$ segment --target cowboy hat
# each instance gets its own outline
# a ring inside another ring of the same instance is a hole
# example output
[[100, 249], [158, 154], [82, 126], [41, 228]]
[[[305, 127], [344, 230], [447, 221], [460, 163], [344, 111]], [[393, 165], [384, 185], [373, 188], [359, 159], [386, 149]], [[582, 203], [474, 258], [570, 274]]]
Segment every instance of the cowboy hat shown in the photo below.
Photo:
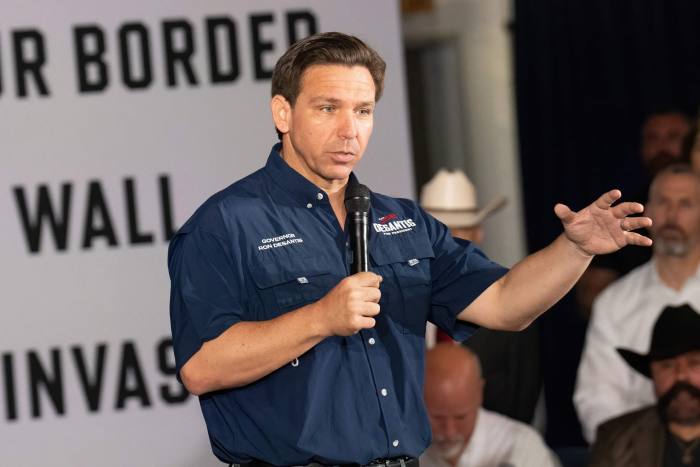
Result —
[[478, 208], [477, 197], [475, 187], [465, 174], [461, 170], [449, 171], [441, 168], [430, 181], [421, 188], [420, 205], [429, 213], [449, 227], [459, 228], [476, 226], [482, 222], [486, 217], [506, 205], [507, 199], [502, 196], [495, 199], [482, 208]]
[[616, 350], [629, 365], [637, 371], [647, 377], [651, 377], [650, 361], [672, 358], [688, 352], [700, 350], [700, 314], [687, 304], [678, 306], [667, 306], [662, 312], [654, 325], [650, 348], [648, 354], [640, 354], [629, 349], [617, 348]]

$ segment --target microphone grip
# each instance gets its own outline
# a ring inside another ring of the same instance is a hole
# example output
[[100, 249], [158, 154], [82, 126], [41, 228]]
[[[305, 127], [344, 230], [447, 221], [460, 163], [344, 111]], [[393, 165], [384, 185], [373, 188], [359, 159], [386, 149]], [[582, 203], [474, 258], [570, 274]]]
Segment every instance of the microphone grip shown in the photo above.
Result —
[[369, 271], [368, 248], [367, 249], [368, 239], [368, 235], [369, 225], [367, 212], [351, 212], [351, 226], [352, 230], [351, 235], [351, 243], [353, 254], [352, 273], [365, 272]]

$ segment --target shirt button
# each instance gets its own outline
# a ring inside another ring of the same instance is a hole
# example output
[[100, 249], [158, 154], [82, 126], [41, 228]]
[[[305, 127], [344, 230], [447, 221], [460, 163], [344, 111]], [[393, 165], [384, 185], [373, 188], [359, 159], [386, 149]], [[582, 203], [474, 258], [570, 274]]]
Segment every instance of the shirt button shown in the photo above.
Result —
[[310, 203], [309, 203], [305, 206], [310, 209], [314, 206]]
[[371, 339], [370, 337], [368, 341], [370, 345], [374, 345], [376, 341], [375, 340], [373, 337]]
[[318, 193], [317, 195], [317, 199], [320, 200], [324, 199], [323, 198], [323, 194], [322, 193]]
[[399, 445], [399, 440], [394, 440], [392, 443], [392, 444], [394, 447], [398, 447]]
[[383, 388], [382, 388], [380, 392], [382, 396], [386, 396], [385, 397], [389, 394], [388, 393], [387, 389]]

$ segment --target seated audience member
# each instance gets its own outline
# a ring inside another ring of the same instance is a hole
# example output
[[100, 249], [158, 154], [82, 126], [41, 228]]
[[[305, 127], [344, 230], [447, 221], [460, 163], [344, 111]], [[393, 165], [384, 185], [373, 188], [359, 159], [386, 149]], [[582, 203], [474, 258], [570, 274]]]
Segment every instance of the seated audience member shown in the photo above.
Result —
[[608, 287], [595, 302], [578, 373], [574, 401], [587, 441], [592, 442], [598, 425], [609, 419], [652, 403], [655, 399], [650, 381], [630, 369], [615, 351], [616, 346], [642, 350], [648, 348], [652, 325], [666, 305], [688, 303], [700, 310], [700, 277], [697, 272], [700, 261], [700, 177], [684, 164], [676, 164], [662, 170], [651, 184], [646, 214], [654, 220], [649, 232], [654, 242], [652, 259]]
[[551, 451], [546, 447], [538, 433], [530, 426], [481, 408], [483, 382], [478, 358], [466, 348], [448, 343], [440, 343], [426, 353], [425, 400], [433, 435], [433, 443], [420, 459], [420, 467], [527, 467], [532, 466], [543, 467], [558, 466], [559, 462]]
[[[532, 422], [541, 387], [539, 330], [536, 322], [519, 332], [497, 331], [481, 328], [464, 343], [476, 353], [480, 361], [485, 381], [483, 407], [521, 421], [528, 423]], [[421, 190], [420, 204], [428, 212], [449, 227], [454, 237], [479, 244], [483, 243], [484, 233], [482, 226], [483, 221], [506, 204], [506, 197], [497, 198], [479, 208], [476, 189], [464, 172], [441, 169]], [[426, 333], [426, 340], [429, 348], [434, 344], [437, 327], [429, 323]], [[452, 341], [445, 333], [445, 340]]]
[[[683, 150], [683, 142], [689, 133], [690, 125], [690, 119], [685, 113], [679, 110], [665, 110], [650, 114], [644, 121], [640, 134], [640, 160], [647, 173], [648, 180], [652, 179], [660, 170], [674, 163], [689, 162]], [[612, 282], [649, 260], [651, 252], [648, 248], [630, 247], [611, 254], [596, 257], [577, 283], [575, 290], [577, 303], [582, 313], [588, 318], [592, 309], [592, 304], [595, 298]], [[640, 196], [634, 196], [630, 198], [645, 204], [648, 189], [644, 189]]]
[[684, 153], [687, 154], [687, 158], [693, 169], [696, 173], [700, 173], [700, 116], [698, 120], [684, 142]]
[[644, 377], [652, 379], [657, 403], [615, 418], [600, 426], [593, 449], [591, 467], [665, 467], [700, 466], [700, 315], [688, 305], [677, 307], [666, 307], [654, 326], [650, 348], [647, 354], [640, 354], [631, 350], [617, 349], [628, 365]]

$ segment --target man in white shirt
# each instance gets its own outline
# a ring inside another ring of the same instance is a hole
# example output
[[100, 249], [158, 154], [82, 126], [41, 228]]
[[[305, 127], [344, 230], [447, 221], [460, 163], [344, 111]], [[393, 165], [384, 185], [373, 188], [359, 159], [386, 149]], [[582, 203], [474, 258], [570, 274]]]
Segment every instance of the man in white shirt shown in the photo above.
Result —
[[700, 310], [700, 277], [697, 272], [700, 261], [700, 179], [687, 165], [673, 165], [659, 172], [651, 185], [646, 214], [654, 220], [650, 232], [655, 244], [652, 260], [637, 268], [605, 289], [595, 302], [578, 373], [574, 402], [587, 440], [593, 443], [597, 427], [603, 422], [619, 415], [654, 403], [655, 399], [651, 382], [628, 367], [614, 349], [622, 346], [642, 353], [649, 346], [652, 326], [665, 306], [687, 303]]
[[422, 467], [530, 467], [555, 467], [560, 465], [556, 457], [545, 445], [538, 433], [530, 426], [481, 408], [484, 382], [482, 378], [478, 358], [466, 348], [445, 343], [440, 343], [426, 353], [425, 400], [430, 419], [433, 436], [433, 443], [419, 460]]

